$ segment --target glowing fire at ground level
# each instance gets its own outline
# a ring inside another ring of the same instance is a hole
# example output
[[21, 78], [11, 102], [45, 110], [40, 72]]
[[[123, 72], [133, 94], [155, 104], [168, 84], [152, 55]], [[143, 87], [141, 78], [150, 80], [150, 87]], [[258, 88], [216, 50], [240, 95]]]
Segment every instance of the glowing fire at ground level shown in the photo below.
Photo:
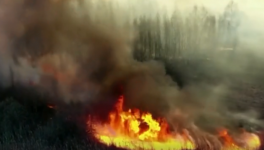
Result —
[[178, 140], [176, 139], [172, 141], [158, 142], [160, 141], [146, 141], [134, 140], [129, 138], [123, 137], [115, 137], [103, 136], [99, 136], [99, 137], [101, 141], [102, 142], [108, 145], [112, 145], [112, 144], [118, 147], [133, 150], [137, 150], [141, 149], [148, 150], [172, 150], [191, 149], [195, 149], [194, 146], [195, 145], [191, 142]]
[[[155, 120], [150, 113], [141, 113], [138, 109], [123, 111], [123, 103], [124, 99], [122, 95], [118, 100], [115, 110], [109, 114], [109, 121], [107, 124], [103, 124], [92, 122], [94, 128], [96, 132], [96, 137], [103, 143], [107, 145], [115, 145], [116, 147], [125, 148], [131, 150], [141, 150], [139, 149], [148, 150], [180, 150], [187, 149], [192, 150], [198, 147], [195, 143], [195, 141], [189, 133], [188, 130], [184, 130], [180, 133], [174, 133], [169, 131], [169, 126], [167, 122], [163, 119], [159, 119]], [[222, 146], [221, 150], [258, 150], [261, 144], [259, 137], [255, 134], [246, 132], [243, 132], [240, 137], [235, 140], [228, 134], [227, 130], [221, 130], [218, 135], [222, 140]]]

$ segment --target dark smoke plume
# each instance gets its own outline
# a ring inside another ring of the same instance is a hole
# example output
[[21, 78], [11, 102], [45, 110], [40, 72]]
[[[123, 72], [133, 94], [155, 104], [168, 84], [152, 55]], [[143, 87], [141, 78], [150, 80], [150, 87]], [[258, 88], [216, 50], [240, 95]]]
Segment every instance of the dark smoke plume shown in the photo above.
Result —
[[[231, 122], [232, 118], [224, 113], [228, 111], [225, 106], [221, 102], [221, 96], [225, 94], [226, 88], [221, 86], [213, 88], [200, 85], [185, 88], [180, 90], [175, 82], [168, 76], [162, 63], [157, 61], [139, 62], [133, 59], [132, 54], [133, 49], [132, 44], [136, 34], [131, 26], [125, 24], [123, 18], [118, 18], [106, 9], [98, 10], [94, 9], [92, 4], [88, 2], [80, 0], [71, 1], [67, 0], [56, 1], [54, 0], [41, 1], [25, 0], [5, 0], [0, 2], [0, 15], [1, 19], [0, 28], [0, 53], [0, 71], [1, 79], [0, 81], [2, 86], [10, 86], [12, 80], [17, 84], [27, 85], [32, 82], [36, 87], [51, 94], [57, 94], [66, 102], [75, 101], [82, 102], [88, 105], [91, 103], [107, 103], [111, 98], [107, 97], [113, 88], [121, 87], [126, 100], [126, 107], [135, 107], [161, 115], [166, 116], [171, 123], [180, 128], [185, 128], [202, 119], [210, 121], [205, 121], [199, 124], [203, 128], [210, 130], [226, 124], [234, 126]], [[14, 76], [10, 79], [11, 71]]]

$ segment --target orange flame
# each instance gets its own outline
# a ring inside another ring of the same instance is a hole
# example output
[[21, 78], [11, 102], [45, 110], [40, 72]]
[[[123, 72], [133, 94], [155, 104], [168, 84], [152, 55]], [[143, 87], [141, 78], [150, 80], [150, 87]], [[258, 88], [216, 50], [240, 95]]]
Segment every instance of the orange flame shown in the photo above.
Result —
[[[124, 97], [121, 96], [115, 106], [115, 110], [109, 114], [109, 122], [106, 124], [101, 124], [93, 122], [94, 128], [96, 132], [96, 137], [103, 143], [107, 145], [114, 145], [121, 148], [125, 148], [131, 150], [136, 150], [140, 149], [149, 150], [167, 150], [196, 149], [197, 147], [192, 137], [186, 132], [180, 133], [173, 133], [169, 131], [169, 126], [167, 122], [163, 119], [154, 119], [150, 113], [142, 113], [137, 109], [129, 109], [128, 111], [124, 111], [123, 106], [124, 101]], [[231, 137], [226, 129], [222, 129], [219, 133], [220, 138], [223, 139], [223, 145], [222, 150], [257, 150], [260, 146], [260, 140], [258, 136], [254, 134], [250, 133], [244, 132], [240, 138], [240, 140], [243, 145], [240, 144]]]
[[155, 120], [150, 113], [142, 113], [137, 109], [132, 109], [134, 110], [129, 109], [128, 111], [123, 111], [123, 106], [124, 98], [122, 95], [118, 100], [114, 111], [109, 114], [109, 124], [102, 125], [96, 125], [94, 127], [97, 132], [97, 138], [103, 143], [110, 145], [112, 144], [119, 147], [130, 149], [161, 149], [165, 150], [174, 149], [195, 149], [195, 145], [193, 140], [187, 133], [183, 134], [177, 134], [173, 135], [168, 132], [168, 123], [163, 119], [159, 119]]
[[247, 132], [243, 130], [243, 132], [236, 140], [236, 141], [231, 137], [226, 129], [222, 129], [221, 131], [220, 129], [219, 135], [223, 140], [223, 150], [234, 150], [232, 149], [241, 150], [258, 150], [261, 145], [260, 139], [256, 134], [250, 133]]

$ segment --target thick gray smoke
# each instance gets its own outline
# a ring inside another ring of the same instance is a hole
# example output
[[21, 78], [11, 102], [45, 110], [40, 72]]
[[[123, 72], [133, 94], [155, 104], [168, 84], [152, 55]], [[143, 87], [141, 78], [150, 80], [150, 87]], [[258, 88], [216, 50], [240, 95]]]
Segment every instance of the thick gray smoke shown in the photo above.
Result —
[[[77, 85], [96, 91], [99, 87], [95, 85], [105, 85], [104, 76], [113, 71], [116, 67], [125, 66], [127, 62], [131, 61], [130, 48], [129, 46], [132, 41], [131, 33], [128, 33], [126, 29], [123, 29], [106, 17], [104, 18], [97, 13], [92, 11], [87, 3], [83, 4], [82, 1], [72, 1], [54, 2], [52, 1], [37, 3], [29, 1], [21, 1], [20, 3], [16, 2], [12, 2], [4, 3], [5, 9], [2, 16], [4, 21], [0, 24], [5, 32], [1, 32], [2, 36], [7, 40], [1, 46], [3, 61], [1, 69], [3, 78], [2, 85], [8, 85], [10, 74], [14, 74], [14, 78], [15, 82], [34, 82], [41, 86], [52, 86], [43, 84], [42, 78], [45, 74], [52, 76], [58, 81], [60, 93], [68, 99], [74, 98], [68, 96], [72, 94], [69, 88], [75, 83], [81, 82]], [[86, 97], [76, 98], [83, 100]], [[15, 34], [16, 30], [22, 30]], [[98, 18], [92, 20], [93, 16]], [[3, 15], [8, 13], [8, 17]], [[9, 21], [14, 19], [16, 22]], [[36, 75], [37, 80], [33, 78]]]
[[[199, 125], [207, 129], [215, 129], [223, 125], [235, 126], [236, 123], [230, 122], [234, 119], [223, 112], [228, 112], [225, 105], [222, 104], [220, 100], [225, 93], [226, 88], [218, 86], [215, 88], [199, 85], [180, 90], [177, 85], [166, 73], [163, 64], [155, 61], [145, 62], [144, 63], [134, 60], [132, 56], [132, 47], [134, 36], [133, 28], [124, 23], [124, 19], [120, 16], [114, 16], [115, 12], [105, 9], [96, 10], [91, 3], [84, 1], [69, 1], [71, 0], [37, 2], [30, 0], [8, 0], [0, 2], [1, 10], [0, 15], [1, 19], [0, 28], [0, 61], [1, 86], [9, 86], [13, 80], [17, 83], [26, 85], [31, 82], [35, 84], [34, 86], [54, 94], [54, 89], [62, 98], [66, 102], [73, 100], [85, 102], [94, 102], [106, 92], [118, 85], [122, 84], [127, 106], [137, 107], [162, 115], [168, 116], [169, 120], [172, 124], [176, 123], [178, 127], [185, 128], [192, 125], [194, 121], [205, 119]], [[48, 82], [47, 75], [55, 80], [56, 84], [52, 84]], [[103, 5], [97, 4], [98, 8], [103, 8]], [[245, 119], [243, 115], [239, 114], [240, 118]]]

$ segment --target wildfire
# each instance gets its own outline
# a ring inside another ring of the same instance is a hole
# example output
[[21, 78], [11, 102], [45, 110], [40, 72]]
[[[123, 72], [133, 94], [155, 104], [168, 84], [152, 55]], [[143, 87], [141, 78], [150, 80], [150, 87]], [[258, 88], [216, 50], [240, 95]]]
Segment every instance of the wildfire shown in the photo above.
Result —
[[130, 109], [127, 111], [123, 111], [123, 105], [124, 99], [122, 95], [118, 100], [114, 111], [109, 114], [109, 124], [99, 125], [95, 125], [94, 127], [97, 132], [97, 138], [102, 142], [108, 145], [112, 144], [116, 146], [133, 150], [136, 149], [161, 149], [165, 150], [174, 149], [195, 149], [195, 145], [193, 140], [188, 133], [176, 134], [170, 133], [168, 123], [163, 119], [159, 119], [155, 120], [150, 113], [142, 113], [137, 109]]
[[[169, 130], [169, 126], [165, 119], [154, 119], [150, 113], [143, 113], [136, 109], [129, 109], [125, 112], [123, 108], [124, 98], [125, 97], [121, 96], [115, 106], [115, 109], [109, 115], [109, 122], [106, 124], [102, 124], [93, 122], [94, 128], [96, 132], [96, 137], [103, 143], [107, 145], [114, 145], [121, 148], [125, 148], [131, 150], [137, 150], [141, 149], [148, 150], [174, 150], [191, 149], [195, 149], [198, 147], [195, 143], [194, 139], [190, 136], [187, 130], [180, 133], [174, 133]], [[258, 136], [250, 133], [244, 132], [240, 138], [240, 142], [243, 143], [244, 144], [238, 144], [239, 142], [234, 140], [228, 133], [227, 130], [222, 130], [219, 132], [219, 136], [223, 141], [223, 146], [222, 150], [257, 150], [260, 146], [260, 140]]]
[[223, 150], [234, 150], [232, 149], [241, 150], [258, 150], [261, 144], [259, 137], [255, 134], [251, 133], [249, 133], [243, 130], [241, 135], [234, 140], [228, 133], [229, 132], [225, 129], [221, 130], [220, 129], [219, 136], [223, 139], [223, 143], [224, 147]]

